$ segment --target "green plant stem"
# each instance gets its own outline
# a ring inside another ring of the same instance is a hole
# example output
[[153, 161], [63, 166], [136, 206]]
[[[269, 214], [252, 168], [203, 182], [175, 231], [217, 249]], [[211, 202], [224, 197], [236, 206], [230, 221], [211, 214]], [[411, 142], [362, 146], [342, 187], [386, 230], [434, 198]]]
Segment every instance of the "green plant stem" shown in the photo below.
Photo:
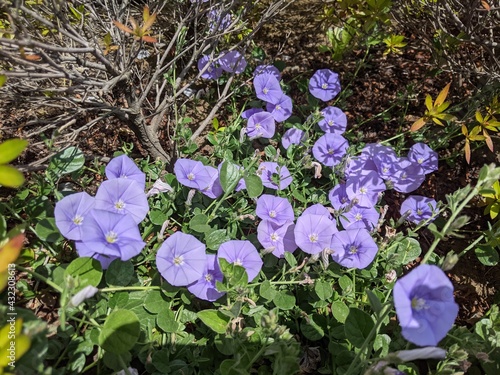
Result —
[[484, 233], [483, 235], [479, 236], [475, 241], [468, 246], [461, 252], [458, 255], [459, 259], [460, 258], [464, 255], [483, 239], [485, 237]]
[[110, 292], [127, 291], [133, 291], [154, 290], [161, 290], [161, 286], [142, 286], [144, 287], [136, 286], [129, 286], [125, 287], [111, 287], [105, 288], [98, 290], [102, 293]]
[[[294, 280], [292, 281], [270, 281], [270, 284], [275, 285], [289, 285], [300, 284], [304, 284], [304, 281], [302, 280]], [[251, 284], [248, 284], [247, 287], [253, 287], [261, 285], [263, 283], [255, 283]]]
[[29, 273], [31, 275], [35, 278], [45, 283], [50, 286], [59, 293], [62, 294], [64, 289], [47, 278], [34, 271], [21, 266], [16, 264], [16, 268], [20, 271]]

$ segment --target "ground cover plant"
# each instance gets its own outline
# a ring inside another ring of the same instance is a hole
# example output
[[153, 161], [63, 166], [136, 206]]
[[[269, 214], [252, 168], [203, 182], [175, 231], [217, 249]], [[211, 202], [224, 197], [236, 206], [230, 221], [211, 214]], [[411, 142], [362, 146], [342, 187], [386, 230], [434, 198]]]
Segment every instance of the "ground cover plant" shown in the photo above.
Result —
[[[195, 0], [126, 7], [111, 1], [60, 4], [56, 2], [27, 2], [3, 21], [16, 31], [0, 39], [6, 90], [14, 97], [26, 88], [36, 88], [28, 100], [65, 109], [49, 113], [54, 122], [29, 134], [49, 148], [43, 169], [35, 162], [23, 185], [22, 173], [15, 168], [16, 157], [34, 145], [17, 138], [0, 143], [0, 287], [2, 291], [0, 330], [0, 373], [33, 374], [421, 374], [498, 373], [500, 361], [498, 305], [491, 303], [489, 311], [465, 325], [459, 318], [460, 306], [452, 276], [460, 259], [471, 254], [485, 266], [498, 264], [498, 213], [500, 169], [490, 162], [481, 167], [473, 183], [455, 187], [441, 199], [426, 193], [425, 186], [442, 168], [460, 160], [474, 164], [478, 149], [494, 149], [500, 111], [495, 93], [453, 105], [447, 82], [433, 94], [423, 92], [412, 118], [390, 135], [371, 141], [363, 132], [363, 119], [354, 119], [347, 109], [357, 75], [370, 57], [369, 49], [349, 80], [347, 73], [323, 64], [301, 75], [286, 73], [287, 63], [264, 54], [252, 36], [284, 3], [255, 4], [249, 9], [236, 1], [220, 3]], [[96, 126], [113, 114], [137, 134], [136, 143], [121, 143], [104, 158], [87, 158], [83, 144], [57, 146]], [[374, 20], [364, 32], [372, 32], [386, 22], [390, 2], [371, 2]], [[467, 233], [470, 206], [479, 204], [490, 226]], [[117, 71], [98, 69], [78, 77], [84, 52], [106, 65], [116, 63]], [[66, 37], [79, 42], [72, 30], [94, 36], [96, 44], [70, 48], [55, 44]], [[137, 65], [144, 50], [157, 56], [156, 66], [146, 69]], [[96, 3], [108, 11], [107, 22], [92, 23]], [[169, 19], [178, 21], [172, 35], [152, 27]], [[443, 251], [444, 244], [470, 234], [455, 251]], [[60, 23], [42, 17], [52, 8], [64, 15]], [[27, 29], [23, 22], [34, 19], [41, 23], [37, 31]], [[359, 17], [361, 4], [341, 3]], [[404, 46], [394, 38], [393, 51], [380, 50], [385, 56]], [[162, 129], [163, 115], [172, 120], [168, 129]], [[24, 79], [31, 74], [40, 81], [36, 85]], [[34, 64], [35, 54], [45, 61], [38, 67]], [[349, 23], [353, 29], [362, 25], [358, 19]], [[81, 126], [79, 116], [92, 116]], [[204, 111], [201, 100], [214, 107]], [[50, 44], [36, 38], [46, 35]], [[202, 122], [189, 127], [195, 117]], [[146, 154], [138, 158], [137, 148]]]

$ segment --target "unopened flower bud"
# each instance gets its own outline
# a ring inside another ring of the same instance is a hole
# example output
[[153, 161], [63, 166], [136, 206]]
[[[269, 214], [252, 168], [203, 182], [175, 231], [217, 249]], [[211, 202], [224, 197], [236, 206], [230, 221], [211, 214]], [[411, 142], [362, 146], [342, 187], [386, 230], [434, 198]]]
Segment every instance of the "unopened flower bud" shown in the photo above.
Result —
[[448, 271], [452, 269], [455, 266], [459, 259], [458, 255], [452, 251], [448, 253], [447, 254], [441, 267], [443, 270], [444, 271]]
[[94, 296], [98, 291], [99, 290], [95, 287], [90, 285], [85, 287], [74, 295], [71, 299], [69, 304], [71, 307], [75, 307], [79, 305], [85, 300]]

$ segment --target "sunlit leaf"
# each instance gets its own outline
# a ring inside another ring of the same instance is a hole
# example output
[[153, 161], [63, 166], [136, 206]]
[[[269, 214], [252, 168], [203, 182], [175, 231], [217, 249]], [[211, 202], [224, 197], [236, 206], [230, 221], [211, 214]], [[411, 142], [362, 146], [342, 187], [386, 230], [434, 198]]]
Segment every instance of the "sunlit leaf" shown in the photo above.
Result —
[[10, 239], [4, 246], [0, 247], [0, 271], [4, 271], [7, 270], [9, 264], [13, 263], [18, 257], [22, 248], [25, 237], [25, 234], [18, 234], [18, 235]]
[[426, 124], [426, 120], [422, 117], [423, 118], [420, 118], [413, 123], [410, 129], [411, 132], [414, 132], [418, 130], [424, 126]]
[[23, 174], [13, 167], [9, 165], [0, 165], [0, 185], [13, 188], [19, 187], [23, 184], [25, 180]]
[[435, 101], [434, 105], [437, 106], [439, 106], [444, 103], [445, 100], [448, 94], [450, 86], [451, 86], [451, 82], [447, 84], [439, 94]]
[[27, 147], [28, 143], [26, 140], [20, 139], [9, 139], [0, 144], [0, 164], [5, 164], [9, 163], [20, 155], [23, 150]]
[[432, 97], [429, 95], [427, 95], [425, 101], [425, 105], [429, 111], [432, 111], [433, 107]]
[[125, 32], [130, 34], [134, 34], [133, 30], [132, 30], [126, 26], [121, 23], [117, 21], [113, 21], [113, 24], [121, 30]]

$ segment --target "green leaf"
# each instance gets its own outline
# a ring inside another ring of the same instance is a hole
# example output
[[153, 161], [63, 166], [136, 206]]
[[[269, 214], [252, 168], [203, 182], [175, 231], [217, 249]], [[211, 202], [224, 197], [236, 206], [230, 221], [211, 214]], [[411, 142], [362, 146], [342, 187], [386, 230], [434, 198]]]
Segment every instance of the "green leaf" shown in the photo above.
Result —
[[198, 312], [197, 314], [201, 321], [211, 329], [215, 332], [223, 335], [226, 331], [230, 318], [226, 316], [217, 310], [210, 309], [208, 310], [203, 310]]
[[349, 308], [344, 302], [340, 301], [334, 301], [331, 306], [332, 313], [335, 318], [341, 323], [344, 323], [349, 313]]
[[118, 355], [128, 352], [133, 348], [139, 337], [140, 333], [140, 323], [138, 317], [133, 312], [126, 310], [116, 310], [109, 315], [106, 320], [99, 336], [99, 345], [105, 350]]
[[207, 232], [211, 230], [211, 227], [208, 225], [209, 217], [203, 214], [199, 214], [197, 215], [196, 215], [190, 220], [189, 225], [190, 229], [199, 233], [203, 233]]
[[329, 282], [323, 281], [319, 280], [321, 281], [316, 281], [315, 286], [315, 291], [319, 298], [323, 301], [330, 299], [333, 294], [333, 290], [332, 286]]
[[134, 268], [133, 264], [129, 261], [122, 261], [119, 259], [112, 261], [111, 263], [106, 271], [105, 280], [106, 278], [106, 283], [110, 286], [128, 286], [134, 276]]
[[379, 298], [375, 295], [375, 293], [368, 289], [367, 288], [366, 292], [371, 306], [373, 310], [376, 314], [379, 314], [383, 307], [381, 302]]
[[387, 355], [389, 351], [389, 345], [391, 341], [391, 339], [388, 335], [384, 334], [378, 334], [374, 340], [373, 349], [376, 351], [380, 350], [380, 355], [379, 353], [378, 357], [383, 357]]
[[224, 161], [221, 168], [219, 179], [224, 192], [232, 192], [238, 183], [240, 179], [240, 174], [239, 170], [236, 165], [227, 161]]
[[276, 290], [272, 285], [269, 280], [265, 280], [260, 286], [259, 293], [262, 297], [268, 300], [272, 300], [276, 295], [277, 291]]
[[158, 210], [152, 210], [149, 212], [149, 216], [152, 224], [157, 225], [163, 225], [163, 223], [167, 220], [168, 216], [162, 211]]
[[475, 253], [479, 261], [483, 264], [487, 266], [495, 266], [498, 264], [499, 260], [499, 256], [498, 252], [494, 247], [488, 246], [479, 246], [475, 249]]
[[248, 175], [250, 176], [245, 176], [244, 179], [246, 185], [246, 189], [249, 197], [251, 198], [255, 198], [261, 195], [263, 191], [263, 186], [262, 181], [260, 177], [256, 175]]
[[345, 322], [345, 333], [348, 340], [357, 348], [361, 348], [364, 342], [368, 337], [374, 325], [372, 318], [366, 313], [356, 308], [350, 308], [349, 313]]
[[184, 325], [176, 321], [174, 312], [168, 308], [163, 311], [159, 313], [156, 319], [156, 323], [163, 332], [168, 333], [174, 333], [178, 332], [183, 331]]
[[57, 177], [74, 172], [80, 169], [84, 166], [85, 161], [85, 157], [82, 151], [77, 148], [72, 146], [67, 148], [53, 156], [49, 165], [47, 172], [55, 174]]
[[78, 291], [89, 285], [96, 287], [98, 286], [102, 278], [102, 270], [101, 263], [95, 259], [87, 257], [79, 257], [71, 262], [65, 270], [64, 273], [65, 279], [69, 276], [74, 278], [78, 278], [79, 282], [78, 287], [75, 289]]
[[285, 251], [284, 256], [286, 261], [291, 267], [295, 267], [297, 265], [297, 261], [295, 257], [291, 252]]
[[[28, 143], [26, 140], [20, 139], [9, 139], [0, 144], [0, 164], [5, 164], [9, 163], [20, 155], [23, 150], [27, 147]], [[0, 86], [1, 88], [1, 83]]]
[[207, 248], [211, 250], [218, 250], [221, 244], [231, 239], [228, 237], [226, 229], [219, 229], [217, 230], [208, 232], [205, 236], [205, 243]]
[[6, 75], [0, 74], [0, 87], [2, 87], [5, 83], [7, 80], [7, 79]]
[[25, 180], [23, 174], [13, 167], [9, 165], [0, 165], [0, 185], [3, 186], [14, 188], [21, 186]]
[[60, 233], [57, 227], [55, 222], [55, 218], [46, 218], [41, 220], [37, 223], [35, 227], [35, 231], [39, 239], [43, 241], [54, 243], [60, 242], [64, 239]]
[[292, 309], [295, 305], [296, 303], [296, 299], [294, 295], [289, 291], [283, 291], [285, 290], [281, 291], [278, 291], [276, 295], [273, 299], [273, 303], [279, 308], [282, 310], [288, 310]]
[[324, 337], [325, 334], [323, 329], [314, 321], [313, 316], [313, 314], [302, 320], [300, 325], [300, 329], [304, 336], [306, 338], [312, 341], [316, 341], [319, 340]]
[[341, 288], [346, 295], [352, 293], [353, 289], [353, 283], [350, 277], [346, 275], [341, 276], [338, 281]]

